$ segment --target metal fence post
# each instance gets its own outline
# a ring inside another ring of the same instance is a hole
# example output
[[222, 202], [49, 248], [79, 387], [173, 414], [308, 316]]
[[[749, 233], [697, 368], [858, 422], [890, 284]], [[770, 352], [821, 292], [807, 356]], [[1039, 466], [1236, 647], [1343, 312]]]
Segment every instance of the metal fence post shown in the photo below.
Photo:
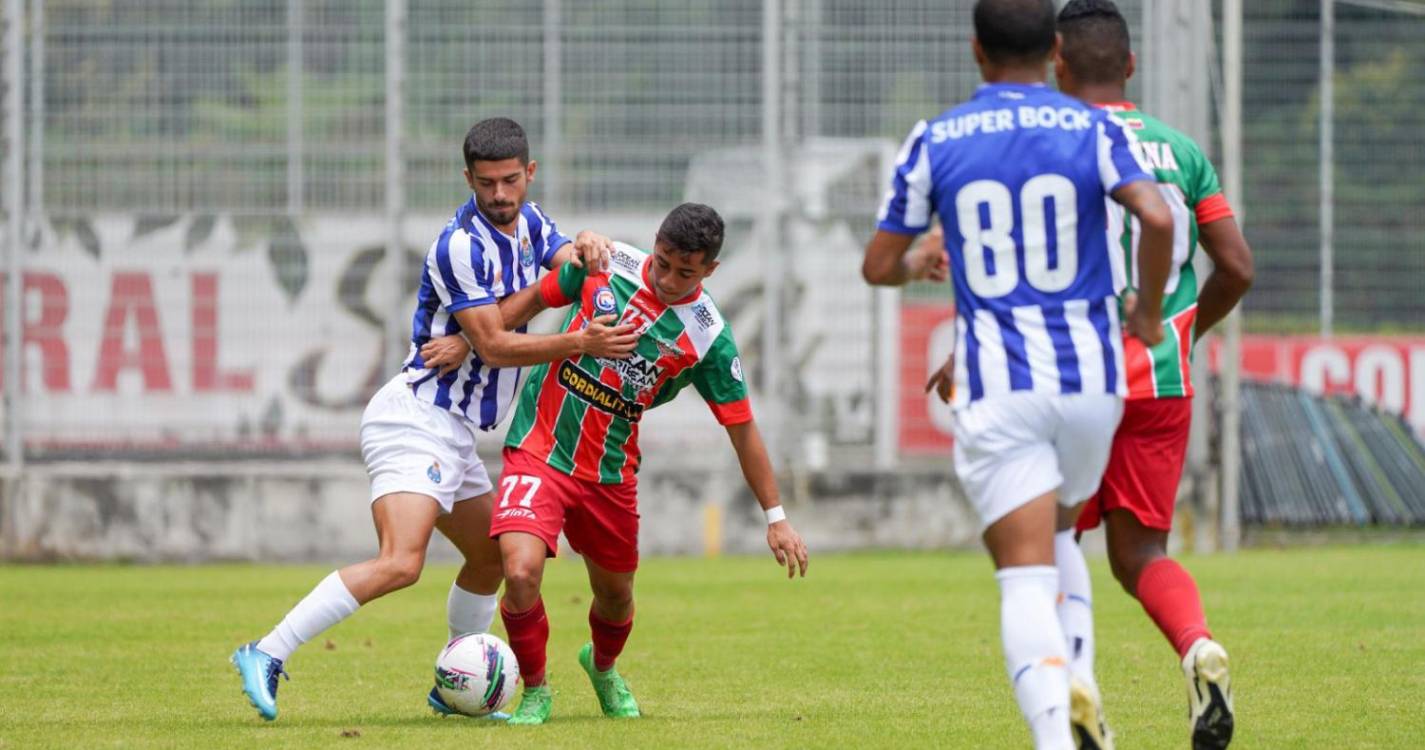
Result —
[[31, 0], [29, 24], [31, 32], [29, 54], [31, 67], [29, 85], [30, 126], [25, 135], [29, 146], [30, 154], [26, 167], [29, 184], [27, 209], [33, 220], [33, 231], [37, 231], [44, 217], [43, 184], [44, 169], [43, 158], [43, 131], [45, 111], [44, 102], [44, 0]]
[[23, 430], [22, 399], [23, 353], [21, 346], [23, 305], [22, 301], [24, 189], [23, 57], [25, 53], [23, 33], [23, 0], [5, 0], [5, 33], [4, 76], [5, 82], [4, 115], [6, 147], [4, 151], [5, 277], [4, 385], [6, 462], [10, 479], [17, 482], [23, 467]]
[[566, 166], [562, 151], [562, 52], [561, 33], [562, 29], [561, 0], [544, 0], [543, 29], [543, 134], [542, 161], [546, 166], [541, 175], [544, 203], [553, 207], [552, 211], [560, 211], [563, 207], [563, 187], [565, 183]]
[[1334, 299], [1333, 295], [1334, 277], [1334, 128], [1335, 0], [1322, 0], [1320, 31], [1320, 111], [1319, 115], [1320, 181], [1319, 209], [1320, 233], [1320, 329], [1322, 337], [1331, 338], [1334, 327]]
[[[1242, 464], [1240, 380], [1242, 313], [1239, 305], [1224, 321], [1220, 379], [1221, 401], [1221, 503], [1219, 524], [1221, 549], [1231, 553], [1238, 548], [1241, 539], [1240, 488]], [[1243, 13], [1242, 0], [1223, 0], [1223, 57], [1224, 101], [1221, 114], [1223, 185], [1240, 223], [1244, 222], [1244, 202], [1242, 192], [1242, 47]]]
[[784, 153], [782, 137], [782, 0], [766, 0], [763, 5], [762, 74], [761, 88], [762, 110], [761, 122], [763, 157], [766, 173], [765, 187], [767, 198], [763, 203], [760, 221], [764, 287], [763, 291], [764, 313], [761, 359], [763, 402], [759, 407], [767, 417], [764, 427], [766, 442], [775, 461], [784, 454], [786, 447], [782, 442], [785, 410], [781, 402], [781, 311], [784, 199]]
[[0, 556], [7, 556], [15, 548], [17, 536], [18, 504], [23, 494], [24, 457], [22, 400], [23, 352], [21, 347], [23, 306], [22, 293], [23, 256], [21, 247], [24, 206], [23, 58], [25, 53], [23, 34], [23, 0], [6, 0], [4, 8], [5, 31], [3, 74], [5, 90], [1, 119], [5, 126], [3, 189], [5, 223], [4, 258], [5, 283], [4, 304], [4, 345], [0, 349], [4, 367], [5, 467], [0, 525]]
[[303, 141], [304, 117], [303, 87], [304, 65], [303, 39], [304, 35], [304, 0], [288, 0], [287, 33], [287, 211], [294, 219], [304, 212], [304, 145]]
[[407, 25], [407, 0], [387, 0], [385, 34], [385, 212], [388, 232], [386, 250], [388, 280], [392, 291], [388, 313], [388, 359], [393, 362], [403, 357], [408, 333], [400, 308], [406, 292], [405, 287], [403, 221], [405, 210], [404, 116], [405, 56]]

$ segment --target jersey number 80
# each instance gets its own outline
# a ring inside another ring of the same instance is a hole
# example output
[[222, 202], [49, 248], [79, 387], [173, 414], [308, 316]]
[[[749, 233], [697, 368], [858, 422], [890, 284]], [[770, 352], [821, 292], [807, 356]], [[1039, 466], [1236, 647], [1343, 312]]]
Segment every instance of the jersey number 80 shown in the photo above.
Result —
[[[992, 180], [976, 180], [965, 185], [955, 196], [959, 230], [964, 238], [963, 260], [968, 287], [978, 298], [987, 299], [1005, 296], [1017, 288], [1021, 275], [1037, 291], [1054, 294], [1068, 288], [1076, 278], [1078, 270], [1076, 191], [1072, 181], [1058, 174], [1041, 174], [1026, 181], [1020, 191], [1021, 234], [1024, 245], [1024, 268], [1020, 269], [1016, 256], [1016, 245], [1011, 233], [1014, 223], [1011, 191], [1003, 183]], [[1058, 263], [1051, 269], [1050, 264], [1045, 202], [1052, 201]], [[982, 222], [981, 205], [988, 206], [988, 225]]]

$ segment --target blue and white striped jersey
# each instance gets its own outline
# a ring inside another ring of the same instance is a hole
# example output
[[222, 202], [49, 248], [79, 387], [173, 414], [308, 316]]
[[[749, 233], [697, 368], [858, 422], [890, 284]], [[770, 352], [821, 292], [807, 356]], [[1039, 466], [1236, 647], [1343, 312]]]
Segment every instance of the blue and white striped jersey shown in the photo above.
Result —
[[893, 180], [880, 214], [880, 230], [914, 235], [929, 229], [932, 213], [941, 215], [957, 304], [954, 405], [959, 408], [981, 398], [1023, 390], [1059, 394], [1125, 392], [1115, 278], [1122, 254], [1110, 252], [1106, 230], [1106, 198], [1119, 187], [1135, 180], [1152, 179], [1129, 147], [1134, 137], [1111, 115], [1041, 85], [995, 84], [982, 86], [971, 100], [915, 126], [902, 148]]
[[504, 416], [516, 392], [522, 368], [494, 368], [486, 366], [475, 351], [460, 369], [438, 378], [435, 370], [426, 370], [418, 349], [432, 338], [461, 331], [453, 314], [459, 310], [489, 304], [536, 283], [542, 268], [548, 269], [558, 249], [569, 241], [534, 202], [522, 206], [515, 237], [500, 232], [477, 208], [473, 196], [455, 214], [427, 253], [412, 328], [412, 345], [403, 370], [415, 397], [468, 419], [482, 430], [492, 429]]

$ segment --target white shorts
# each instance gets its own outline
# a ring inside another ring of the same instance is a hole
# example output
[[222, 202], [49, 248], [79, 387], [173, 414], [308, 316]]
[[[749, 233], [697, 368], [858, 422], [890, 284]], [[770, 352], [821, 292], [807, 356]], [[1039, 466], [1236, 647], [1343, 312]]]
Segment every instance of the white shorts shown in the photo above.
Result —
[[399, 374], [384, 385], [372, 398], [364, 411], [360, 432], [361, 451], [371, 482], [371, 501], [396, 491], [426, 495], [436, 500], [445, 514], [451, 512], [455, 502], [473, 498], [491, 491], [492, 484], [486, 469], [476, 452], [476, 427], [467, 420], [414, 396], [403, 374]]
[[1071, 507], [1089, 498], [1097, 490], [1105, 470], [1115, 432], [1122, 415], [1123, 399], [1112, 394], [1082, 394], [1058, 395], [1024, 392], [978, 400], [954, 412], [954, 462], [964, 489], [979, 514], [984, 529], [1034, 498], [1057, 489], [1060, 504]]

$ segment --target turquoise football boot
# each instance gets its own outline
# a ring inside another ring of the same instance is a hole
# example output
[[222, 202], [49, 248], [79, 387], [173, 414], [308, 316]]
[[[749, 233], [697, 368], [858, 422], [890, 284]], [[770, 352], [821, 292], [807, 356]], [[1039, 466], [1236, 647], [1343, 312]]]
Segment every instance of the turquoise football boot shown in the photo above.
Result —
[[242, 680], [242, 688], [251, 703], [257, 710], [262, 718], [269, 721], [276, 720], [278, 712], [276, 701], [279, 675], [290, 680], [283, 668], [283, 662], [258, 649], [256, 641], [239, 647], [233, 654], [230, 660], [236, 668]]
[[[439, 716], [459, 716], [463, 715], [446, 704], [439, 694], [437, 686], [433, 686], [427, 697], [427, 705]], [[494, 711], [479, 718], [497, 721], [506, 721], [511, 717], [507, 712]]]

